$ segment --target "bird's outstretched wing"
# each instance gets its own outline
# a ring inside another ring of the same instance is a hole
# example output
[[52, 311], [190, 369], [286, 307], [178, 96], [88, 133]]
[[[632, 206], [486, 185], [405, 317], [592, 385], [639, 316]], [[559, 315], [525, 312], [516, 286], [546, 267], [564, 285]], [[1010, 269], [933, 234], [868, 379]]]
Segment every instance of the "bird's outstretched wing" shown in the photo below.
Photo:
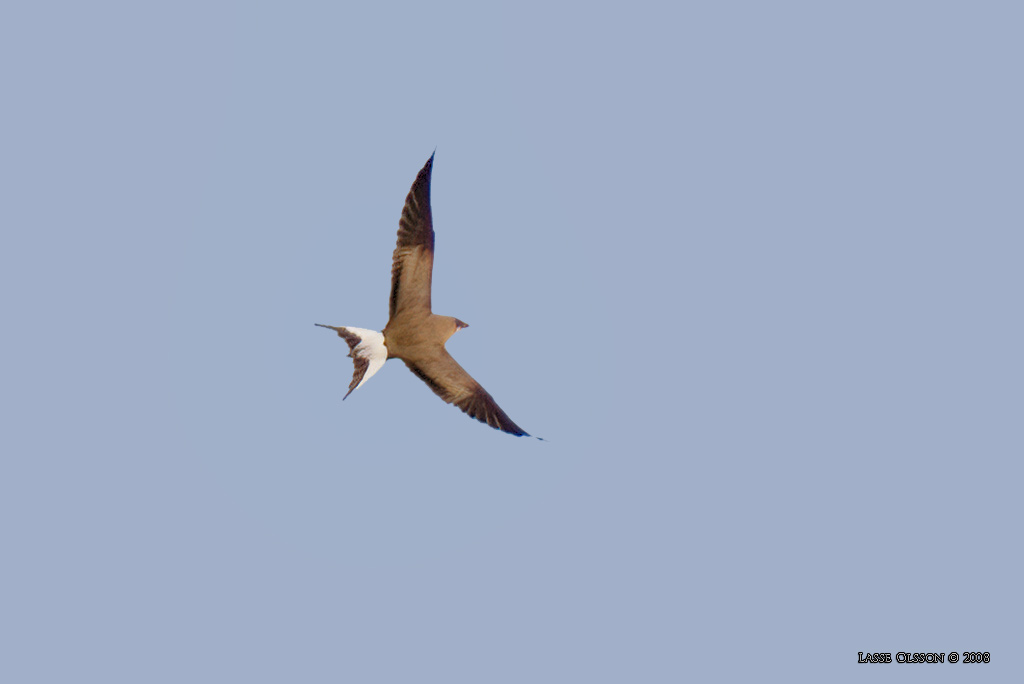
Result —
[[394, 318], [397, 311], [421, 309], [425, 314], [431, 311], [431, 285], [434, 243], [430, 202], [430, 186], [433, 154], [418, 174], [407, 196], [400, 220], [396, 248], [393, 254], [392, 283], [389, 312], [390, 318]]
[[516, 425], [497, 404], [491, 395], [464, 370], [447, 351], [442, 348], [439, 355], [428, 360], [419, 360], [415, 362], [404, 361], [410, 370], [426, 383], [432, 390], [446, 402], [454, 404], [468, 415], [497, 429], [516, 436], [530, 436], [526, 432]]

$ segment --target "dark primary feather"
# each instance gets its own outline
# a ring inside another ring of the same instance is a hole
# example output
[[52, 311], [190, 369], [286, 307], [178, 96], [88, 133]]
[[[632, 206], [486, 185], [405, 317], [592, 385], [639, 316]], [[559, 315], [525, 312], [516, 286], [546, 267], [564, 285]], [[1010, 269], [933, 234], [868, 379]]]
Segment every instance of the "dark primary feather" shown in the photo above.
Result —
[[420, 308], [429, 313], [431, 306], [431, 283], [434, 243], [434, 234], [430, 202], [430, 185], [433, 159], [433, 154], [418, 174], [407, 196], [400, 220], [396, 248], [393, 254], [392, 283], [389, 312], [389, 317], [393, 318], [397, 311], [407, 308]]
[[446, 350], [442, 349], [440, 355], [430, 360], [420, 360], [415, 363], [404, 361], [410, 370], [422, 380], [439, 396], [446, 402], [454, 404], [468, 415], [492, 427], [516, 436], [530, 436], [526, 432], [516, 425], [497, 404], [491, 395], [464, 370]]

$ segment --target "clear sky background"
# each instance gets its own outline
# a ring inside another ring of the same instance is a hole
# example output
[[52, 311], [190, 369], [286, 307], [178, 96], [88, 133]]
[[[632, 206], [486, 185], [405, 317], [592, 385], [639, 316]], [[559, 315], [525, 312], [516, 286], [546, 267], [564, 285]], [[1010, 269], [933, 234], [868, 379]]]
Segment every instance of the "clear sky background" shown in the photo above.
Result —
[[[202, 2], [5, 3], [1, 9], [0, 282], [3, 293], [0, 494], [0, 681], [63, 683], [887, 681], [1022, 681], [1021, 578], [1024, 230], [1023, 11], [1016, 2], [480, 3]], [[435, 311], [470, 323], [447, 347], [523, 428], [548, 440], [515, 439], [464, 417], [394, 360], [342, 404], [352, 371], [345, 343], [313, 322], [381, 329], [386, 322], [392, 252], [403, 198], [434, 147]], [[857, 665], [857, 651], [990, 651], [990, 665]]]

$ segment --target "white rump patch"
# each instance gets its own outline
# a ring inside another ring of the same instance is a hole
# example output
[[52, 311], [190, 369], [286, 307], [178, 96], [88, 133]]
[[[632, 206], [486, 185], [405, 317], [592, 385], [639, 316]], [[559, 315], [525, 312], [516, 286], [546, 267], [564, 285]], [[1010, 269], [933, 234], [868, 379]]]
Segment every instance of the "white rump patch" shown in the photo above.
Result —
[[384, 342], [384, 335], [380, 332], [371, 330], [344, 326], [345, 330], [355, 334], [360, 338], [359, 344], [349, 352], [354, 359], [365, 359], [368, 363], [366, 371], [356, 386], [349, 391], [349, 393], [360, 387], [382, 367], [387, 359], [387, 349]]

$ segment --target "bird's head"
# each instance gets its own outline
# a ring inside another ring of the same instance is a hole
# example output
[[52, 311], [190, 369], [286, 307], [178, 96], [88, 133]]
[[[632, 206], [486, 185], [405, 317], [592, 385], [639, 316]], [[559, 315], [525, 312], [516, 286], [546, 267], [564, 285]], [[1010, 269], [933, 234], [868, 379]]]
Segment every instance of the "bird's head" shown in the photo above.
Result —
[[464, 322], [456, 318], [447, 316], [441, 317], [434, 318], [435, 334], [443, 338], [443, 341], [447, 341], [450, 338], [459, 330], [469, 326]]

